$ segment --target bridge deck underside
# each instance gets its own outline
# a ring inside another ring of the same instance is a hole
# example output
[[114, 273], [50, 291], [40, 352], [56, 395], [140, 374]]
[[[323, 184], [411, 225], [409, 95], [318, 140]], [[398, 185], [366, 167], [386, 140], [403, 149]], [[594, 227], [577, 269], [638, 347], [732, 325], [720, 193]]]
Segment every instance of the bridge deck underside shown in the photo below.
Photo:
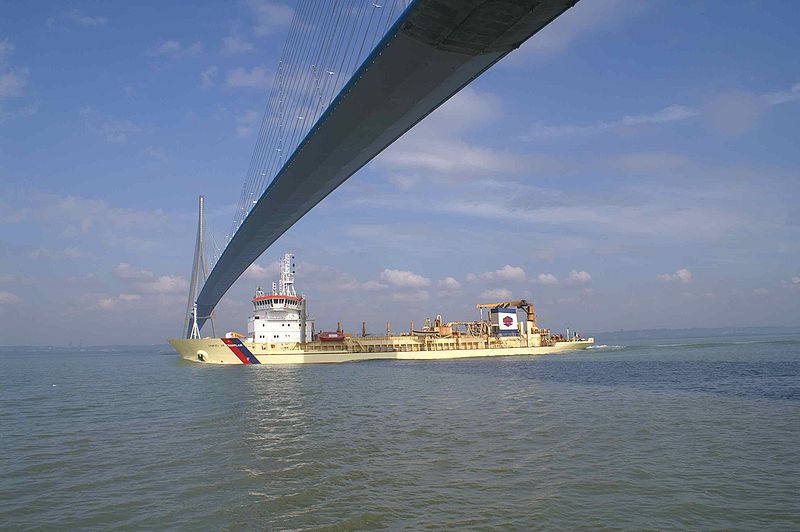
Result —
[[573, 5], [578, 0], [418, 0], [404, 14], [329, 107], [255, 205], [215, 265], [197, 299], [200, 327], [224, 294], [238, 278], [264, 251], [305, 214], [358, 170], [409, 129], [501, 58]]

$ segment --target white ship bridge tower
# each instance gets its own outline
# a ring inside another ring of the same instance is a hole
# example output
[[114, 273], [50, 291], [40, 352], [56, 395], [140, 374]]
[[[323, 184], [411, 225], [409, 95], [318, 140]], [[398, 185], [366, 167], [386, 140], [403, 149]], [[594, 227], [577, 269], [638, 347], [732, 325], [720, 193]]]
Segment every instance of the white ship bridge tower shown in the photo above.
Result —
[[253, 314], [248, 320], [248, 328], [247, 341], [266, 344], [271, 343], [306, 342], [311, 336], [307, 319], [305, 298], [297, 295], [294, 286], [295, 265], [293, 254], [287, 253], [280, 261], [280, 277], [278, 283], [272, 282], [272, 294], [265, 294], [261, 287], [257, 289], [253, 300]]

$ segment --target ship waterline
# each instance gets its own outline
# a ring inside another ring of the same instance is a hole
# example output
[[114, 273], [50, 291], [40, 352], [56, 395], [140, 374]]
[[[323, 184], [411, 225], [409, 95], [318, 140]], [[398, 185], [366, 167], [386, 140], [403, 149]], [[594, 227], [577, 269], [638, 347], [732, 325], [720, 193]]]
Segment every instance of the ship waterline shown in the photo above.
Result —
[[329, 344], [322, 342], [266, 344], [239, 341], [232, 345], [227, 338], [174, 339], [169, 342], [183, 358], [191, 361], [218, 364], [288, 364], [311, 363], [335, 363], [374, 360], [430, 360], [464, 358], [552, 354], [582, 349], [594, 343], [594, 338], [555, 342], [551, 345], [532, 347], [520, 344], [520, 340], [494, 342], [495, 338], [482, 339], [474, 338], [445, 339], [425, 337], [395, 336], [391, 337], [348, 338], [341, 343]]

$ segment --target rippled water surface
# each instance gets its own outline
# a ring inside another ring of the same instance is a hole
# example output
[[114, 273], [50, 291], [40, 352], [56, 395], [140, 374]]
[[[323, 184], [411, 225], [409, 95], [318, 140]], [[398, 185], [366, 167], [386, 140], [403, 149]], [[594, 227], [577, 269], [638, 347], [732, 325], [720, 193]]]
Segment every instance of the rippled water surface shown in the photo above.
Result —
[[183, 362], [164, 347], [68, 350], [17, 348], [0, 349], [0, 528], [191, 529], [333, 528], [339, 530], [383, 528], [657, 528], [798, 529], [800, 521], [800, 334], [698, 338], [600, 337], [607, 346], [568, 355], [429, 362], [381, 362], [283, 367], [206, 366]]

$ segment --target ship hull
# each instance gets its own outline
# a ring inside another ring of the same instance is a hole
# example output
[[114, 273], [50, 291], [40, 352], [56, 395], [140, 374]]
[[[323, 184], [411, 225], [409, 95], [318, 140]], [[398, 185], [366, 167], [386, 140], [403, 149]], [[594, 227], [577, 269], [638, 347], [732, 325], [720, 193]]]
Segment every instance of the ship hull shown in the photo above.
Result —
[[468, 347], [454, 349], [432, 343], [423, 350], [402, 350], [391, 345], [380, 345], [380, 351], [355, 350], [364, 347], [356, 343], [346, 344], [339, 346], [325, 346], [324, 350], [317, 350], [315, 345], [287, 344], [270, 345], [216, 338], [203, 338], [201, 339], [174, 339], [169, 342], [183, 359], [195, 362], [214, 364], [286, 364], [337, 363], [374, 360], [433, 360], [484, 357], [538, 355], [552, 354], [584, 349], [595, 342], [591, 339], [577, 341], [557, 342], [552, 345], [534, 347], [503, 345]]

